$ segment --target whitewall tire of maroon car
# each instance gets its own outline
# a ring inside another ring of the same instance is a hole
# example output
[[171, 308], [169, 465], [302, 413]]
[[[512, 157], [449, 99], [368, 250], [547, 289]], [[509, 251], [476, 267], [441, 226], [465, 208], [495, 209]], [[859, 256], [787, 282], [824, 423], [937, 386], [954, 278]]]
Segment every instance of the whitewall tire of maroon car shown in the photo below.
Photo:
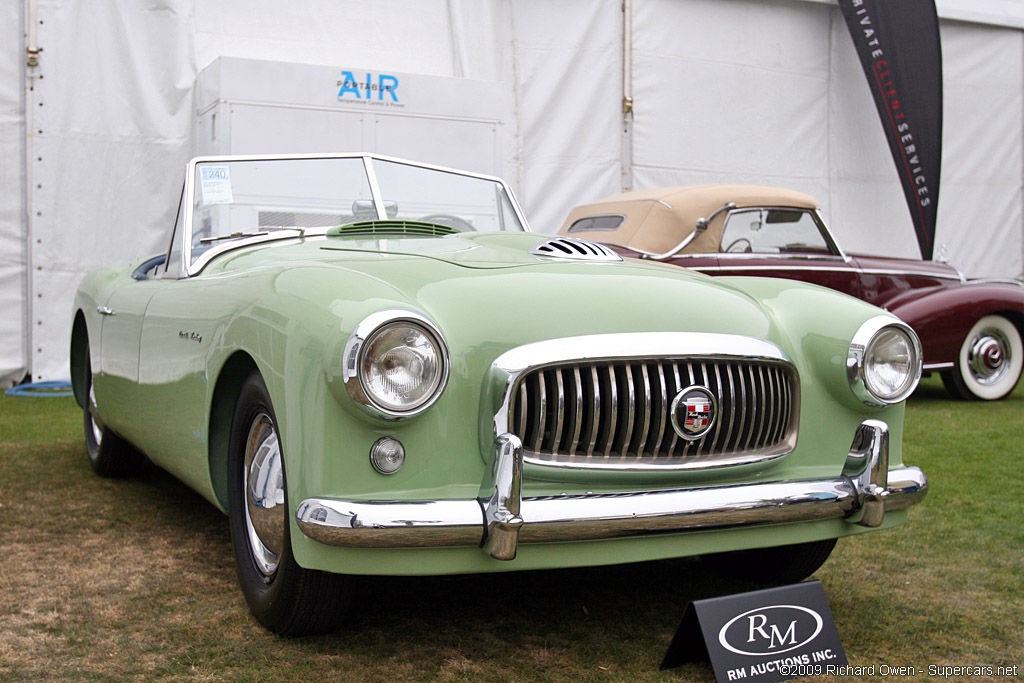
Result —
[[1024, 344], [1019, 330], [1011, 321], [1000, 315], [987, 315], [980, 319], [970, 330], [962, 343], [955, 368], [943, 376], [947, 389], [964, 399], [983, 400], [998, 400], [1010, 394], [1020, 378], [1024, 364]]

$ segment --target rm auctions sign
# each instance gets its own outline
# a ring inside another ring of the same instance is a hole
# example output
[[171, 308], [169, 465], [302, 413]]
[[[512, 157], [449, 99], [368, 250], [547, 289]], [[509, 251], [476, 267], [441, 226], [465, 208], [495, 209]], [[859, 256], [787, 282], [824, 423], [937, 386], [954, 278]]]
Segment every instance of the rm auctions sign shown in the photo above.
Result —
[[688, 661], [710, 658], [717, 680], [753, 682], [783, 681], [812, 671], [845, 666], [847, 661], [821, 582], [813, 581], [799, 584], [692, 602], [688, 607], [662, 664], [662, 668], [670, 668]]

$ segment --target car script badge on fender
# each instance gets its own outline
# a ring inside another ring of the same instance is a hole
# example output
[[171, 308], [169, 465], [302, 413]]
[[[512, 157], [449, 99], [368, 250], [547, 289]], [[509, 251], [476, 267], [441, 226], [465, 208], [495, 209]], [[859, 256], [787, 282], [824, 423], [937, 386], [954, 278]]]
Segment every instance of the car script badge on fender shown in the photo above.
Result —
[[683, 389], [674, 397], [670, 409], [672, 425], [676, 433], [682, 438], [688, 440], [696, 440], [704, 436], [713, 426], [716, 418], [717, 408], [715, 397], [709, 390], [703, 387], [694, 385]]

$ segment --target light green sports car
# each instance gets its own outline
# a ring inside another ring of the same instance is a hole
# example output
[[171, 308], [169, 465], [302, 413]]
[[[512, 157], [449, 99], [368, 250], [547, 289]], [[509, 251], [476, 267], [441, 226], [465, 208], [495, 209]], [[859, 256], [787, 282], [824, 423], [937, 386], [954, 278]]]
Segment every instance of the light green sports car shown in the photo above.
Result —
[[515, 198], [500, 179], [368, 154], [201, 158], [191, 161], [168, 251], [135, 267], [99, 269], [84, 278], [75, 300], [70, 362], [92, 467], [102, 476], [129, 475], [147, 456], [228, 514], [242, 591], [257, 619], [274, 632], [293, 635], [333, 629], [344, 617], [355, 575], [429, 575], [586, 566], [693, 555], [709, 555], [713, 565], [769, 582], [797, 581], [821, 566], [839, 537], [898, 524], [927, 491], [924, 473], [901, 463], [902, 401], [916, 388], [922, 354], [913, 330], [878, 308], [829, 290], [779, 279], [711, 278], [677, 268], [626, 260], [589, 241], [530, 233]]

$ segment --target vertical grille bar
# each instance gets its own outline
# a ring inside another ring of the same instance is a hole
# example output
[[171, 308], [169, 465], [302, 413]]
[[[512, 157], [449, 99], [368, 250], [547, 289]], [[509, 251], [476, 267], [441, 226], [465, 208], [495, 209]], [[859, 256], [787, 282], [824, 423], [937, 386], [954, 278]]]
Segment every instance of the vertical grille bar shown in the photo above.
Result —
[[542, 453], [542, 443], [547, 420], [547, 393], [544, 372], [539, 372], [537, 375], [539, 388], [537, 401], [539, 416], [539, 421], [535, 422], [536, 435], [534, 441], [534, 452], [538, 453]]
[[574, 366], [572, 370], [574, 393], [575, 398], [574, 403], [575, 415], [569, 451], [572, 455], [576, 455], [580, 442], [580, 437], [582, 430], [584, 415], [584, 409], [583, 384], [579, 366]]
[[736, 388], [733, 373], [733, 369], [731, 365], [726, 365], [726, 370], [728, 381], [728, 395], [722, 399], [727, 398], [728, 404], [728, 425], [726, 431], [727, 435], [724, 446], [727, 451], [729, 447], [730, 436], [734, 434], [733, 427], [736, 416]]
[[658, 420], [658, 425], [656, 429], [656, 434], [654, 442], [650, 449], [652, 455], [657, 456], [661, 451], [665, 433], [666, 423], [668, 419], [669, 399], [669, 395], [666, 384], [666, 379], [663, 363], [657, 363], [657, 373], [658, 385], [656, 389], [652, 390], [653, 396], [657, 399], [656, 404], [652, 409], [653, 415]]
[[555, 422], [552, 430], [551, 443], [550, 449], [553, 453], [558, 452], [565, 421], [565, 397], [563, 375], [563, 369], [557, 369], [552, 373], [552, 377], [555, 393]]
[[596, 367], [591, 367], [590, 371], [592, 384], [592, 414], [588, 434], [585, 440], [587, 444], [586, 455], [593, 456], [599, 433], [599, 429], [602, 417], [600, 384], [598, 375], [598, 371]]
[[609, 391], [609, 400], [610, 404], [607, 413], [607, 418], [608, 430], [605, 442], [605, 457], [610, 456], [614, 445], [617, 433], [618, 413], [618, 391], [614, 366], [609, 365], [607, 371]]
[[[681, 390], [682, 388], [678, 363], [672, 363], [672, 374], [674, 385], [674, 391], [673, 396]], [[669, 457], [675, 457], [677, 448], [680, 440], [673, 427], [668, 452]], [[671, 405], [669, 405], [667, 412], [668, 419], [671, 420]]]
[[648, 370], [646, 364], [639, 365], [642, 382], [643, 406], [640, 412], [640, 421], [639, 428], [637, 432], [637, 444], [635, 450], [637, 456], [642, 456], [648, 441], [652, 415], [652, 389]]
[[[758, 374], [760, 381], [760, 400], [759, 405], [763, 407], [767, 401], [766, 380], [765, 381], [764, 367], [759, 365], [758, 368]], [[764, 442], [765, 410], [758, 410], [760, 418], [758, 426], [756, 446], [761, 447]]]

